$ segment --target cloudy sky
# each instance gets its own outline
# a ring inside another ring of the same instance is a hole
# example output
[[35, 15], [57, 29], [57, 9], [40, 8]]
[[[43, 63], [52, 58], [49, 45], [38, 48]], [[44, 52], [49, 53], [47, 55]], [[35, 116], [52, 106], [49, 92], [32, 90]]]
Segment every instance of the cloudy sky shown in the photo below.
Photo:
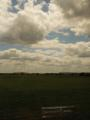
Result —
[[0, 0], [0, 72], [27, 72], [34, 73], [38, 72], [42, 73], [49, 72], [90, 72], [90, 0]]

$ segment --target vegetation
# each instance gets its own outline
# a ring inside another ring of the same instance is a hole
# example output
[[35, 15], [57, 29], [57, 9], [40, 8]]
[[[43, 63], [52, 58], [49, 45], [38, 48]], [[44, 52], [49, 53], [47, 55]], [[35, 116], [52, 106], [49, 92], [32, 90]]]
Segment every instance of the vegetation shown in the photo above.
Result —
[[[16, 116], [16, 113], [20, 114], [21, 116], [27, 113], [28, 114], [27, 116], [39, 115], [40, 109], [43, 106], [53, 106], [70, 105], [74, 105], [78, 106], [80, 111], [83, 112], [90, 112], [90, 74], [32, 74], [17, 73], [13, 74], [0, 74], [0, 117], [2, 117], [2, 115], [7, 116], [5, 117], [9, 116], [8, 118], [12, 120], [12, 116]], [[30, 110], [32, 114], [30, 114]], [[39, 111], [36, 113], [34, 112]], [[9, 114], [10, 112], [10, 116]]]

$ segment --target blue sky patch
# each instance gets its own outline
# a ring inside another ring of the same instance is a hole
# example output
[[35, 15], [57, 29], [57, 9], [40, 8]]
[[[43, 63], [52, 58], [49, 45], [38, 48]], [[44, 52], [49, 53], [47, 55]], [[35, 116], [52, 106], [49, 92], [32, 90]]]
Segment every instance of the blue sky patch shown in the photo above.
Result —
[[51, 32], [48, 34], [47, 39], [52, 40], [53, 39], [57, 39], [64, 43], [74, 43], [84, 41], [88, 42], [90, 38], [88, 35], [80, 35], [76, 36], [74, 32], [70, 31], [70, 29], [64, 29], [60, 30]]

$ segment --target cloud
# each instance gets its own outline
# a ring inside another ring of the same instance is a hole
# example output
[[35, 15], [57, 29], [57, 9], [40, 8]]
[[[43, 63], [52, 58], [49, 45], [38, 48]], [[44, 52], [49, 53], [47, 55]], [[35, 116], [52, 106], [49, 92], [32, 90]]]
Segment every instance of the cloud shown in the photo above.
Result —
[[13, 12], [11, 13], [15, 13], [19, 12], [19, 11], [24, 9], [26, 4], [28, 1], [29, 0], [8, 0], [11, 1], [11, 6], [8, 7], [8, 11]]
[[87, 43], [83, 42], [79, 42], [79, 43], [74, 44], [76, 45], [70, 44], [70, 45], [66, 47], [66, 54], [68, 54], [68, 55], [73, 57], [73, 56], [85, 58], [86, 57], [87, 58], [88, 57], [89, 59], [90, 55], [90, 42], [85, 42]]
[[29, 61], [27, 60], [32, 61], [36, 61], [40, 59], [40, 55], [38, 54], [28, 52], [24, 52], [20, 50], [16, 49], [7, 49], [9, 50], [1, 51], [0, 54], [0, 59], [3, 60], [11, 60], [24, 61]]
[[[0, 41], [3, 42], [11, 43], [24, 44], [30, 44], [37, 43], [39, 41], [44, 39], [46, 35], [54, 29], [58, 27], [58, 25], [62, 25], [63, 27], [63, 20], [61, 19], [61, 15], [62, 14], [58, 15], [58, 8], [52, 3], [51, 2], [50, 7], [48, 13], [43, 12], [41, 9], [40, 5], [34, 6], [33, 7], [33, 3], [31, 0], [27, 0], [29, 1], [25, 4], [24, 9], [19, 10], [21, 11], [16, 12], [16, 14], [9, 11], [10, 5], [11, 3], [8, 4], [7, 1], [5, 5], [4, 4], [2, 1], [4, 7], [6, 7], [6, 9], [0, 9], [1, 10], [0, 23]], [[1, 5], [1, 0], [0, 3]], [[59, 22], [58, 21], [59, 18]]]
[[[38, 48], [45, 51], [43, 52], [54, 56], [58, 55], [56, 56], [58, 57], [62, 56], [63, 57], [67, 56], [72, 57], [84, 57], [82, 58], [86, 57], [90, 57], [90, 42], [84, 42], [70, 43], [66, 44], [68, 43], [62, 43], [57, 40], [47, 41], [49, 40], [46, 40], [42, 41], [37, 44], [32, 45], [32, 49], [33, 48], [39, 49]], [[53, 54], [50, 54], [51, 53]]]
[[55, 3], [60, 10], [59, 9], [60, 13], [62, 10], [63, 15], [63, 19], [64, 19], [66, 20], [68, 25], [70, 25], [67, 27], [70, 27], [72, 31], [74, 31], [76, 35], [87, 34], [85, 35], [90, 35], [90, 28], [89, 30], [90, 26], [90, 14], [89, 10], [90, 12], [90, 6], [89, 8], [90, 4], [90, 0], [78, 0], [80, 1], [76, 0], [69, 0], [65, 1], [61, 0], [54, 0]]
[[4, 0], [0, 0], [0, 13], [2, 11], [7, 12], [7, 8], [9, 7], [10, 3], [10, 1], [8, 0], [2, 1]]
[[[0, 63], [3, 63], [1, 64], [0, 65], [1, 66], [0, 68], [7, 66], [8, 63], [10, 69], [11, 68], [12, 68], [13, 65], [13, 70], [11, 71], [17, 70], [17, 66], [18, 66], [18, 70], [21, 71], [23, 70], [25, 72], [45, 72], [67, 72], [67, 70], [73, 72], [90, 72], [90, 42], [80, 42], [73, 44], [67, 43], [69, 44], [61, 43], [57, 40], [53, 40], [51, 41], [46, 40], [44, 41], [38, 42], [38, 44], [34, 44], [29, 48], [32, 49], [28, 51], [21, 50], [15, 49], [9, 49], [4, 51], [0, 51]], [[24, 69], [25, 66], [25, 71]], [[38, 69], [39, 71], [36, 70]], [[32, 50], [33, 49], [33, 52]]]
[[[26, 43], [26, 44], [30, 43], [30, 44], [38, 42], [38, 41], [43, 39], [46, 34], [47, 26], [45, 26], [46, 20], [43, 19], [47, 18], [46, 14], [43, 13], [40, 9], [36, 7], [34, 8], [32, 4], [32, 2], [30, 2], [25, 9], [14, 15], [14, 14], [8, 12], [7, 14], [6, 14], [5, 13], [5, 11], [1, 11], [6, 15], [3, 16], [2, 14], [1, 18], [2, 22], [1, 23], [3, 22], [0, 27], [2, 28], [1, 30], [0, 37], [0, 41], [4, 42], [17, 43]], [[6, 17], [7, 15], [8, 13], [8, 15], [7, 22], [6, 21]], [[9, 21], [12, 20], [12, 23]], [[4, 26], [4, 30], [3, 28]]]
[[90, 7], [90, 0], [78, 0], [80, 1], [76, 0], [68, 0], [64, 2], [63, 0], [56, 0], [57, 5], [62, 8], [62, 10], [65, 16], [68, 17], [79, 17], [86, 18], [90, 18], [90, 12], [89, 14], [90, 9], [89, 5]]
[[19, 42], [24, 43], [32, 43], [30, 44], [34, 43], [38, 42], [38, 41], [43, 39], [44, 38], [44, 34], [45, 32], [43, 28], [39, 28], [41, 27], [38, 25], [35, 24], [37, 23], [32, 22], [32, 18], [31, 21], [28, 21], [28, 18], [23, 15], [21, 15], [19, 16], [15, 19], [13, 24], [12, 25], [6, 32], [2, 34], [0, 38], [1, 40], [10, 43], [8, 42], [13, 43], [19, 43], [17, 42], [21, 43]]
[[77, 3], [76, 0], [68, 0], [64, 2], [62, 1], [64, 0], [52, 0], [49, 4], [49, 8], [48, 12], [43, 12], [41, 8], [41, 5], [37, 4], [39, 5], [34, 6], [32, 1], [30, 0], [24, 4], [24, 8], [15, 13], [12, 13], [9, 9], [12, 5], [12, 3], [11, 2], [7, 0], [3, 2], [3, 0], [1, 0], [0, 3], [0, 42], [4, 42], [16, 44], [31, 44], [36, 43], [44, 39], [48, 34], [49, 33], [53, 31], [57, 31], [57, 29], [70, 28], [70, 30], [75, 32], [76, 35], [79, 35], [84, 34], [89, 35], [90, 33], [90, 23], [89, 8], [89, 4], [90, 4], [89, 0], [80, 0], [77, 5]]
[[86, 19], [83, 20], [78, 22], [76, 26], [75, 26], [70, 29], [76, 33], [76, 35], [79, 35], [81, 34], [84, 35], [82, 34], [86, 35], [84, 34], [89, 35], [90, 35], [90, 28], [89, 30], [90, 26], [90, 19], [88, 19], [84, 20]]

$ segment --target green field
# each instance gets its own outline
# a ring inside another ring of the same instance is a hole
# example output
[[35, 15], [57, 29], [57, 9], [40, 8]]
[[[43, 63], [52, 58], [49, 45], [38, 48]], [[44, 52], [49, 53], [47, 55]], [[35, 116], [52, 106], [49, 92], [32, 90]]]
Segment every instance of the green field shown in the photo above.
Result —
[[[37, 114], [38, 115], [39, 115], [39, 111], [42, 106], [49, 106], [74, 105], [78, 107], [81, 112], [90, 112], [90, 74], [89, 76], [71, 75], [60, 75], [52, 74], [54, 75], [48, 74], [41, 74], [43, 75], [37, 74], [33, 74], [29, 75], [25, 74], [4, 74], [0, 75], [0, 117], [6, 116], [7, 119], [7, 115], [9, 120], [14, 120], [12, 119], [13, 117], [11, 116], [16, 116], [17, 113], [21, 114], [17, 116], [23, 115], [27, 113], [28, 115], [33, 116], [36, 111], [38, 111]], [[9, 115], [10, 112], [11, 115]], [[31, 111], [31, 115], [30, 113]], [[3, 112], [3, 116], [2, 114]]]

